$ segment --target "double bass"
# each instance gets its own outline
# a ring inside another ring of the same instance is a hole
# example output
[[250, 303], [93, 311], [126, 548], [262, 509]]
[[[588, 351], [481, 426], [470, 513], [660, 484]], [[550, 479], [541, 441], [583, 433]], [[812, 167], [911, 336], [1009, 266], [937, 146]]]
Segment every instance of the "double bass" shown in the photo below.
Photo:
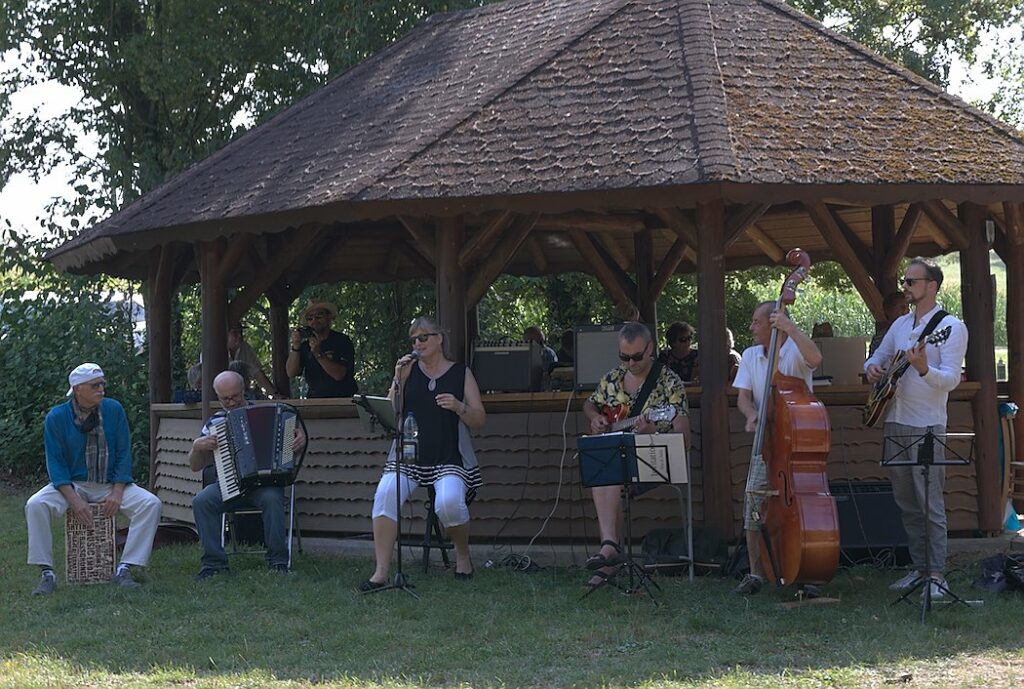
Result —
[[[829, 491], [826, 470], [826, 461], [830, 446], [830, 424], [826, 408], [812, 393], [802, 378], [784, 375], [777, 370], [779, 343], [779, 331], [773, 327], [769, 347], [767, 372], [752, 450], [752, 461], [763, 459], [767, 467], [769, 490], [760, 510], [759, 519], [762, 525], [762, 566], [769, 577], [779, 585], [820, 585], [831, 581], [837, 569], [840, 555], [838, 519], [835, 501]], [[811, 263], [808, 255], [800, 249], [793, 249], [786, 256], [787, 263], [797, 267], [785, 281], [776, 304], [777, 311], [795, 302], [797, 287], [809, 273]]]

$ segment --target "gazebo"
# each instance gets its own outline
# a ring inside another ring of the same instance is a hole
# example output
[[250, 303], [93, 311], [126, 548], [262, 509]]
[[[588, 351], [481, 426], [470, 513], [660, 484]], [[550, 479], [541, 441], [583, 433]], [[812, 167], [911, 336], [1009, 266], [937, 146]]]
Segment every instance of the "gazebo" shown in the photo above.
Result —
[[[176, 446], [208, 411], [211, 378], [226, 363], [225, 327], [265, 295], [271, 306], [274, 378], [283, 386], [290, 304], [307, 285], [336, 281], [392, 281], [421, 276], [435, 280], [438, 317], [463, 355], [475, 330], [474, 307], [501, 273], [535, 275], [577, 270], [595, 275], [615, 303], [635, 305], [644, 321], [655, 322], [657, 297], [677, 271], [698, 273], [699, 327], [705, 342], [725, 341], [726, 270], [780, 262], [788, 248], [803, 247], [817, 260], [838, 260], [873, 315], [880, 321], [882, 296], [895, 289], [903, 257], [961, 252], [964, 316], [970, 331], [966, 381], [951, 399], [951, 427], [976, 431], [975, 465], [951, 485], [962, 494], [962, 530], [999, 531], [1002, 509], [989, 248], [994, 247], [1007, 264], [1010, 396], [1023, 400], [1024, 140], [1020, 133], [776, 0], [508, 0], [481, 8], [431, 17], [402, 39], [59, 248], [47, 257], [63, 270], [139, 278], [147, 281], [154, 479], [186, 519], [189, 478], [174, 473]], [[696, 439], [693, 460], [700, 491], [699, 520], [734, 534], [749, 442], [731, 410], [725, 347], [700, 347], [701, 388], [692, 390]], [[203, 412], [170, 405], [170, 303], [176, 288], [198, 280], [203, 288]], [[505, 461], [530, 431], [515, 414], [557, 414], [567, 398], [540, 394], [487, 399], [496, 426], [491, 458], [510, 472], [523, 461]], [[837, 449], [858, 454], [861, 474], [877, 472], [878, 432], [857, 426], [865, 389], [856, 386], [826, 392]], [[325, 421], [354, 415], [340, 402], [311, 412]], [[482, 496], [482, 511], [499, 524], [510, 510]], [[366, 491], [363, 481], [323, 481], [342, 491]], [[379, 467], [381, 450], [358, 444], [354, 452], [379, 453], [362, 467]], [[330, 510], [313, 509], [320, 530], [330, 530]], [[186, 419], [192, 425], [168, 432], [167, 420]]]

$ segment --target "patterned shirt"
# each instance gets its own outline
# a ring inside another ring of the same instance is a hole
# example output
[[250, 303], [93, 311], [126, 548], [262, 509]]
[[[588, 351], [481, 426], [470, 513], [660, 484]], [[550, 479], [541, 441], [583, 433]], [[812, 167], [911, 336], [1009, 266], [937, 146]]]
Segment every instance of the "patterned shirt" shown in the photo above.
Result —
[[[643, 407], [642, 412], [661, 407], [671, 406], [676, 408], [677, 416], [688, 416], [688, 405], [683, 381], [668, 367], [663, 365], [656, 383]], [[612, 370], [604, 376], [588, 400], [603, 412], [604, 408], [625, 406], [628, 413], [639, 394], [642, 385], [631, 395], [625, 390], [625, 378], [627, 371], [624, 365]], [[656, 425], [658, 432], [673, 432], [672, 421], [658, 421]]]

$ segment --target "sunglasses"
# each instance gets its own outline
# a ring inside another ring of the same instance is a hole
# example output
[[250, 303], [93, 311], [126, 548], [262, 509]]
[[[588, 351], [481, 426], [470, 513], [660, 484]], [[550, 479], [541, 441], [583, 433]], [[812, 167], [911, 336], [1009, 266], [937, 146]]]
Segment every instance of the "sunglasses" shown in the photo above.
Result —
[[631, 361], [636, 362], [640, 362], [647, 356], [645, 347], [644, 351], [630, 355], [619, 352], [619, 357], [620, 361], [625, 362]]
[[323, 319], [329, 317], [330, 314], [327, 312], [317, 312], [319, 313], [310, 314], [306, 316], [306, 321], [309, 322], [318, 319]]
[[913, 286], [914, 283], [918, 281], [930, 281], [930, 279], [926, 277], [919, 278], [904, 278], [902, 282], [907, 286]]
[[425, 333], [414, 336], [409, 337], [410, 342], [414, 342], [425, 343], [432, 336], [438, 335], [439, 333], [432, 332], [430, 333]]

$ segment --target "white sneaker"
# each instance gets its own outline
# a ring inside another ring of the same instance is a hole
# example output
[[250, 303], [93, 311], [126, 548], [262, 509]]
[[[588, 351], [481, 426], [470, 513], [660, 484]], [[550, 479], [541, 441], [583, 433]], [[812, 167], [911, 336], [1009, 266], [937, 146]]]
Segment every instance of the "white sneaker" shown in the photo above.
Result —
[[890, 590], [899, 591], [904, 591], [914, 586], [921, 578], [920, 572], [916, 570], [912, 570], [904, 576], [891, 584], [889, 587]]
[[923, 588], [922, 593], [922, 598], [929, 594], [932, 601], [942, 600], [947, 596], [948, 588], [948, 582], [943, 578], [929, 578], [927, 588]]

